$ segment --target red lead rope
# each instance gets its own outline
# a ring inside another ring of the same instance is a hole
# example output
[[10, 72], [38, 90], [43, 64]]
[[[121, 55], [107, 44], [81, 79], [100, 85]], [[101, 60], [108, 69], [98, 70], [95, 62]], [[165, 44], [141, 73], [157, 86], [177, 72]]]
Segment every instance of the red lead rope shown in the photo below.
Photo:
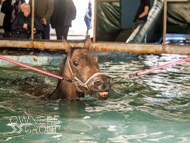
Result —
[[132, 74], [129, 75], [130, 78], [136, 76], [138, 76], [152, 72], [163, 68], [177, 64], [190, 60], [190, 57], [183, 59], [173, 62], [166, 64], [153, 68], [143, 71]]
[[[73, 81], [64, 77], [59, 76], [48, 72], [46, 71], [41, 70], [36, 68], [22, 63], [6, 58], [2, 56], [0, 56], [0, 59], [4, 60], [11, 63], [24, 67], [38, 72], [43, 74], [47, 74], [46, 75], [54, 77], [59, 79], [64, 80], [71, 82]], [[184, 62], [190, 60], [190, 57], [183, 59], [173, 62], [160, 66], [154, 68], [139, 72], [132, 74], [129, 75], [130, 79], [132, 77], [138, 76], [152, 72], [156, 70], [157, 70], [170, 66]]]
[[24, 67], [30, 69], [34, 71], [36, 71], [40, 73], [45, 74], [49, 76], [55, 77], [55, 78], [68, 81], [71, 82], [73, 81], [71, 80], [66, 78], [53, 74], [46, 71], [44, 71], [40, 69], [27, 65], [13, 60], [6, 58], [2, 56], [0, 56], [0, 59], [4, 60], [11, 63]]

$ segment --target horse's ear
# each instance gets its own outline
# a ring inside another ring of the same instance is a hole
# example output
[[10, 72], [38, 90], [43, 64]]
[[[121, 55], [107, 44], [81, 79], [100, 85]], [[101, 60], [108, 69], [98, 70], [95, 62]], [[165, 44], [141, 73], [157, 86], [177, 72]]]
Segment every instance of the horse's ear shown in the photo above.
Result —
[[71, 49], [72, 48], [69, 43], [65, 40], [65, 39], [62, 35], [62, 41], [65, 48], [65, 51], [68, 53]]
[[91, 44], [91, 41], [90, 36], [87, 36], [87, 37], [84, 44], [84, 48], [90, 49], [89, 48]]

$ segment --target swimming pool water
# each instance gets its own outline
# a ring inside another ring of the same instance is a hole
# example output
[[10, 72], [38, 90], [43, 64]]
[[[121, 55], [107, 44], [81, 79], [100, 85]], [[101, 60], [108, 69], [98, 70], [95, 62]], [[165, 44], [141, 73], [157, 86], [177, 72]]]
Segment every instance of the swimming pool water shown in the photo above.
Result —
[[[130, 79], [124, 79], [123, 77], [133, 73], [158, 66], [187, 57], [180, 55], [143, 55], [126, 57], [124, 60], [119, 59], [111, 60], [100, 60], [99, 65], [101, 71], [108, 74], [116, 77], [116, 79], [122, 78], [122, 80], [114, 85], [111, 90], [109, 99], [102, 101], [87, 95], [83, 99], [69, 100], [42, 100], [20, 91], [20, 87], [27, 78], [34, 80], [30, 77], [35, 77], [43, 84], [47, 84], [56, 88], [57, 79], [43, 75], [21, 67], [16, 66], [10, 67], [0, 67], [0, 142], [49, 142], [60, 143], [58, 142], [71, 143], [77, 142], [86, 143], [118, 143], [145, 142], [172, 143], [176, 142], [183, 143], [190, 143], [190, 95], [190, 62], [181, 63], [181, 64], [159, 70], [149, 74]], [[59, 70], [59, 66], [42, 66], [38, 68], [57, 74]]]

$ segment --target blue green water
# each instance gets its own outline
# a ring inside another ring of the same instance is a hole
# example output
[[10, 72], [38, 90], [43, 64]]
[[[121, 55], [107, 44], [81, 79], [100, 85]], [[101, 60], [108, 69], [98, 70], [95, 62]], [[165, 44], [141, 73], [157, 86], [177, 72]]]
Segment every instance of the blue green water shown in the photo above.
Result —
[[[187, 62], [160, 70], [152, 73], [135, 78], [126, 80], [122, 77], [135, 72], [151, 68], [181, 59], [188, 56], [172, 55], [161, 55], [161, 57], [157, 55], [139, 55], [141, 56], [130, 57], [122, 59], [108, 60], [100, 60], [99, 64], [101, 71], [108, 74], [116, 77], [116, 79], [122, 78], [122, 80], [114, 85], [111, 90], [109, 99], [102, 101], [87, 95], [83, 99], [71, 100], [55, 100], [51, 101], [39, 99], [19, 90], [21, 85], [15, 81], [18, 79], [23, 79], [30, 76], [36, 77], [44, 83], [55, 87], [57, 82], [56, 79], [31, 71], [27, 69], [15, 66], [11, 67], [0, 67], [0, 142], [49, 142], [58, 143], [60, 142], [67, 143], [136, 143], [140, 142], [147, 143], [151, 142], [162, 143], [190, 143], [190, 66], [190, 62]], [[59, 66], [42, 66], [38, 68], [57, 74], [59, 70]]]

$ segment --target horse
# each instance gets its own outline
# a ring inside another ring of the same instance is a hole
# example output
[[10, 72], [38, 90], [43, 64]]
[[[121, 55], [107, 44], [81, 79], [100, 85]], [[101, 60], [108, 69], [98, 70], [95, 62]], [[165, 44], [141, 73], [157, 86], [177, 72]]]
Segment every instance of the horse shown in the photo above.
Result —
[[84, 47], [71, 47], [71, 46], [62, 36], [62, 41], [65, 48], [65, 53], [66, 51], [67, 55], [65, 59], [63, 59], [63, 62], [59, 72], [59, 75], [66, 78], [71, 80], [58, 80], [58, 83], [56, 88], [53, 93], [48, 96], [48, 99], [54, 100], [57, 99], [71, 99], [82, 98], [84, 97], [84, 93], [86, 93], [98, 98], [98, 99], [103, 100], [107, 99], [109, 96], [109, 91], [111, 87], [114, 83], [114, 78], [106, 74], [100, 72], [100, 70], [98, 64], [98, 57], [94, 55], [90, 52], [89, 48], [91, 44], [91, 40], [89, 36], [88, 36], [85, 41], [84, 43]]

